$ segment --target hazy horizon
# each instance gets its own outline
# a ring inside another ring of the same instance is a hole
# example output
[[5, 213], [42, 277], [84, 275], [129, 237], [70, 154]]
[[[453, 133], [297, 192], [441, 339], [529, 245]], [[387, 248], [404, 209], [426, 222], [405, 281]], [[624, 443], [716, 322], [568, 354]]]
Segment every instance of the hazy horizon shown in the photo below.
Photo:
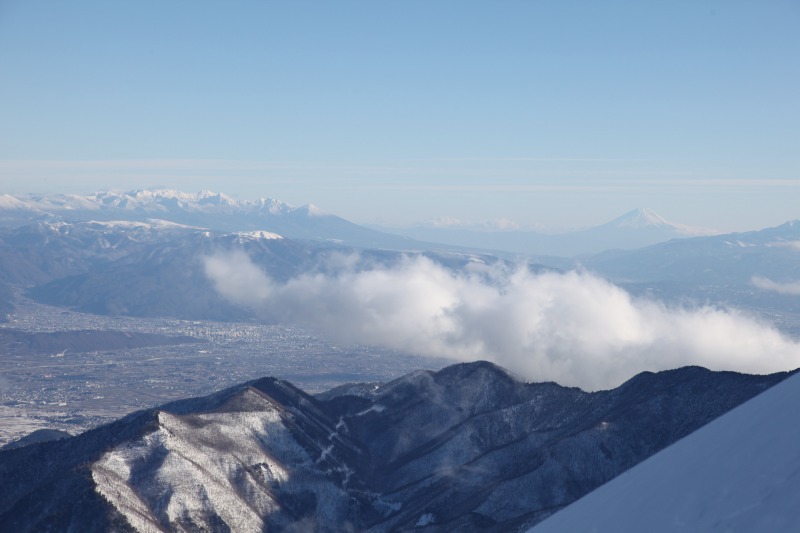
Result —
[[[548, 226], [540, 223], [524, 225], [505, 217], [480, 220], [468, 220], [447, 216], [442, 216], [396, 224], [364, 223], [365, 227], [390, 230], [412, 229], [418, 227], [491, 231], [530, 231], [548, 234], [570, 233], [599, 226], [632, 216], [643, 215], [647, 217], [652, 216], [684, 228], [686, 232], [685, 237], [718, 234], [724, 233], [715, 229], [685, 225], [681, 221], [668, 218], [646, 206], [635, 206], [623, 212], [618, 213], [609, 219], [592, 221], [587, 225]], [[292, 204], [268, 195], [245, 197], [236, 197], [229, 194], [224, 190], [183, 190], [166, 187], [138, 187], [132, 189], [108, 188], [91, 191], [83, 191], [65, 190], [61, 192], [50, 190], [43, 190], [36, 192], [12, 193], [0, 190], [0, 195], [7, 194], [19, 199], [37, 200], [35, 198], [55, 198], [61, 196], [67, 197], [74, 196], [86, 198], [107, 194], [134, 195], [143, 191], [167, 193], [173, 192], [195, 196], [206, 194], [218, 194], [244, 204], [265, 199], [280, 201], [293, 208], [310, 206], [325, 214], [345, 218], [341, 214], [320, 209], [317, 205], [308, 202], [300, 204]], [[764, 228], [748, 228], [748, 230], [759, 230]]]
[[138, 3], [11, 1], [0, 4], [0, 61], [4, 74], [0, 90], [3, 112], [0, 128], [0, 190], [7, 193], [91, 192], [102, 189], [171, 188], [192, 192], [208, 188], [243, 200], [271, 196], [293, 205], [312, 204], [357, 223], [401, 226], [446, 216], [473, 223], [506, 218], [523, 227], [584, 227], [606, 222], [636, 207], [649, 207], [671, 221], [728, 232], [770, 227], [798, 217], [796, 202], [800, 188], [798, 70], [790, 68], [800, 51], [798, 4], [789, 1], [676, 3], [488, 2], [286, 4], [251, 2]]

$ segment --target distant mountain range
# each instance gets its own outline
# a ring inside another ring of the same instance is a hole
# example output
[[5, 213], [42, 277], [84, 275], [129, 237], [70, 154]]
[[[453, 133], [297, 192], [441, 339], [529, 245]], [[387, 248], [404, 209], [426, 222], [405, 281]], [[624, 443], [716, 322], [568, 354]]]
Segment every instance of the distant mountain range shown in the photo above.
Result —
[[[800, 221], [791, 221], [776, 227], [748, 232], [674, 240], [630, 251], [614, 250], [581, 259], [580, 264], [635, 293], [666, 301], [710, 303], [748, 309], [769, 314], [778, 311], [800, 316], [800, 249]], [[800, 333], [795, 324], [792, 329]]]
[[438, 372], [418, 371], [383, 385], [346, 385], [313, 398], [287, 382], [266, 378], [236, 386], [208, 397], [184, 400], [136, 413], [80, 435], [0, 452], [0, 531], [132, 531], [189, 530], [222, 531], [404, 531], [422, 527], [426, 531], [512, 531], [531, 526], [634, 465], [785, 378], [787, 373], [759, 376], [710, 371], [696, 367], [638, 375], [616, 389], [591, 393], [550, 383], [524, 383], [489, 362], [454, 365]]
[[[420, 249], [388, 246], [372, 248], [345, 244], [346, 239], [292, 239], [264, 229], [211, 230], [192, 225], [150, 218], [139, 220], [95, 221], [42, 221], [19, 227], [0, 227], [0, 296], [0, 316], [12, 310], [10, 284], [27, 288], [27, 294], [41, 302], [101, 314], [143, 316], [169, 316], [188, 319], [250, 320], [253, 312], [234, 305], [217, 294], [204, 272], [201, 258], [220, 251], [242, 251], [277, 283], [309, 272], [326, 273], [332, 256], [357, 254], [366, 266], [395, 264], [405, 254], [424, 254], [456, 270], [476, 260], [489, 264], [499, 261], [517, 262], [515, 258], [476, 253], [475, 248], [442, 247], [398, 237], [405, 245], [416, 244]], [[800, 277], [800, 222], [796, 221], [754, 232], [677, 239], [633, 250], [612, 250], [575, 259], [537, 256], [526, 261], [555, 269], [586, 268], [636, 293], [667, 301], [717, 303], [761, 311], [800, 314], [797, 283]], [[619, 225], [648, 225], [654, 220], [651, 213], [622, 218]], [[313, 216], [309, 218], [323, 224], [338, 219]], [[210, 206], [230, 206], [218, 197]], [[153, 200], [159, 206], [169, 195]], [[107, 215], [121, 214], [114, 208]], [[151, 206], [142, 218], [157, 208]], [[275, 208], [282, 212], [290, 208]]]
[[614, 220], [598, 226], [573, 232], [553, 234], [515, 229], [498, 231], [497, 230], [464, 228], [457, 226], [419, 226], [407, 228], [375, 228], [423, 241], [439, 242], [455, 245], [500, 250], [530, 255], [548, 255], [569, 257], [595, 253], [613, 249], [634, 249], [674, 239], [703, 235], [716, 234], [713, 230], [691, 227], [670, 222], [648, 209], [640, 208], [631, 211]]
[[235, 200], [223, 194], [205, 191], [195, 194], [172, 190], [140, 190], [123, 193], [104, 192], [83, 196], [70, 194], [48, 196], [32, 195], [15, 197], [8, 195], [0, 195], [0, 224], [13, 227], [44, 221], [135, 221], [144, 222], [154, 219], [219, 231], [266, 230], [289, 238], [339, 242], [363, 247], [405, 249], [416, 247], [406, 238], [382, 233], [354, 224], [334, 215], [324, 213], [312, 205], [295, 207], [271, 198], [248, 201]]
[[677, 531], [719, 532], [800, 531], [800, 515], [797, 511], [797, 496], [800, 492], [800, 449], [797, 445], [797, 426], [786, 421], [792, 420], [800, 403], [800, 376], [795, 375], [719, 418], [616, 478], [532, 529], [530, 533], [594, 532], [599, 533], [638, 532], [667, 533]]
[[[253, 318], [251, 311], [231, 304], [214, 290], [203, 269], [202, 258], [222, 250], [241, 250], [249, 254], [276, 279], [284, 280], [305, 270], [314, 268], [320, 260], [323, 248], [290, 239], [276, 238], [274, 234], [262, 234], [251, 232], [226, 233], [195, 230], [188, 233], [165, 235], [163, 240], [155, 240], [143, 246], [129, 246], [127, 254], [89, 265], [81, 271], [64, 276], [55, 276], [28, 289], [27, 294], [40, 302], [103, 315], [157, 316], [199, 320], [246, 321]], [[85, 234], [90, 242], [97, 238]]]
[[160, 220], [150, 220], [143, 222], [126, 221], [106, 222], [40, 222], [16, 228], [0, 228], [0, 281], [24, 285], [40, 283], [54, 279], [84, 273], [95, 267], [109, 264], [119, 259], [141, 251], [157, 243], [166, 243], [196, 232], [194, 228]]
[[624, 251], [620, 250], [607, 251], [582, 260], [583, 264], [614, 280], [623, 281], [678, 281], [699, 284], [749, 284], [754, 275], [767, 276], [777, 281], [784, 282], [800, 278], [800, 221], [795, 220], [776, 227], [757, 231], [675, 240], [633, 250]]
[[[0, 281], [28, 287], [25, 293], [39, 302], [97, 314], [227, 321], [253, 320], [252, 310], [234, 305], [215, 290], [204, 269], [203, 258], [219, 253], [242, 252], [274, 281], [283, 282], [304, 273], [326, 274], [336, 269], [336, 257], [350, 256], [359, 258], [356, 268], [395, 264], [403, 258], [403, 253], [389, 250], [356, 249], [336, 243], [290, 239], [266, 231], [212, 231], [166, 223], [98, 222], [41, 222], [35, 225], [12, 229], [0, 229]], [[445, 253], [426, 253], [441, 264], [460, 269], [476, 256]], [[497, 258], [486, 258], [492, 263]]]
[[595, 253], [611, 249], [632, 249], [682, 237], [712, 234], [712, 231], [669, 222], [647, 208], [634, 210], [608, 223], [584, 230], [554, 235], [522, 230], [498, 231], [481, 231], [456, 227], [368, 228], [324, 212], [312, 205], [293, 207], [276, 199], [264, 198], [253, 201], [236, 200], [223, 194], [204, 191], [195, 194], [172, 190], [139, 190], [122, 193], [100, 192], [90, 195], [65, 194], [48, 196], [36, 195], [16, 196], [0, 195], [0, 225], [15, 227], [43, 221], [114, 221], [123, 220], [145, 222], [149, 219], [160, 219], [180, 224], [222, 231], [264, 230], [290, 238], [344, 243], [351, 246], [400, 250], [452, 250], [456, 247], [530, 255], [572, 256]]

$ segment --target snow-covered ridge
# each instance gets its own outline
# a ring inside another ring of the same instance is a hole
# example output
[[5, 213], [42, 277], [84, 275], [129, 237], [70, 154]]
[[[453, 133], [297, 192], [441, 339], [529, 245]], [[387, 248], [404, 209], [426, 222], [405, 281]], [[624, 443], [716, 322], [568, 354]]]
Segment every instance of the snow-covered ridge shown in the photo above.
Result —
[[146, 219], [146, 221], [126, 220], [117, 220], [107, 221], [95, 220], [71, 222], [60, 220], [49, 222], [40, 222], [38, 226], [47, 232], [63, 235], [79, 232], [85, 234], [96, 233], [101, 234], [123, 232], [129, 236], [136, 234], [180, 232], [185, 232], [205, 229], [195, 226], [191, 226], [158, 219]]
[[149, 229], [159, 229], [163, 230], [176, 229], [185, 229], [189, 230], [196, 229], [203, 229], [198, 227], [181, 224], [165, 220], [148, 218], [145, 222], [125, 220], [109, 221], [88, 221], [86, 224], [110, 228], [121, 228], [130, 229], [134, 228]]
[[323, 212], [313, 205], [295, 207], [273, 198], [261, 198], [257, 200], [237, 200], [224, 194], [206, 190], [195, 193], [191, 193], [170, 189], [143, 189], [125, 192], [101, 191], [87, 195], [65, 194], [47, 196], [39, 195], [24, 195], [14, 196], [6, 194], [0, 196], [0, 209], [10, 209], [36, 211], [46, 213], [60, 212], [117, 210], [141, 213], [166, 213], [177, 210], [204, 213], [266, 212], [274, 215], [287, 214], [300, 210], [311, 216], [322, 215]]
[[629, 212], [611, 223], [618, 227], [634, 228], [653, 227], [671, 227], [672, 224], [649, 208], [639, 208]]
[[316, 206], [312, 204], [308, 204], [305, 208], [306, 214], [310, 216], [323, 216], [327, 214], [328, 213], [326, 213]]
[[[0, 493], [0, 524], [21, 523], [15, 530], [38, 531], [47, 523], [54, 530], [113, 530], [114, 514], [88, 514], [81, 506], [97, 502], [109, 505], [140, 532], [195, 529], [246, 531], [340, 531], [345, 523], [357, 531], [406, 531], [425, 523], [433, 531], [478, 531], [490, 523], [496, 531], [514, 531], [569, 503], [716, 416], [782, 380], [786, 375], [750, 376], [726, 372], [715, 373], [696, 367], [641, 374], [617, 389], [593, 394], [551, 383], [523, 383], [492, 363], [476, 362], [408, 375], [376, 388], [374, 383], [347, 399], [343, 389], [327, 399], [310, 397], [289, 383], [266, 378], [233, 387], [210, 396], [176, 401], [70, 438], [0, 454], [0, 473], [8, 482]], [[793, 437], [774, 439], [773, 447], [795, 450]], [[96, 492], [72, 489], [91, 478]], [[783, 414], [780, 421], [785, 428], [793, 429], [790, 416]], [[784, 531], [796, 529], [761, 527], [740, 530]], [[584, 531], [588, 528], [563, 528], [558, 531]], [[797, 402], [792, 398], [783, 404], [791, 409]], [[654, 531], [646, 525], [629, 531]], [[789, 502], [796, 491], [784, 491]]]
[[23, 209], [28, 205], [13, 196], [6, 194], [2, 194], [0, 197], [0, 209]]
[[[126, 192], [104, 191], [84, 196], [70, 195], [39, 196], [33, 195], [0, 198], [0, 227], [21, 227], [43, 222], [134, 221], [153, 224], [152, 219], [156, 219], [217, 232], [265, 232], [242, 235], [242, 239], [273, 239], [278, 238], [341, 242], [363, 246], [406, 250], [406, 239], [374, 231], [327, 213], [312, 204], [295, 207], [274, 198], [265, 197], [255, 200], [238, 200], [221, 193], [205, 190], [193, 194], [171, 189], [143, 189]], [[1, 204], [18, 206], [4, 210]], [[126, 228], [141, 231], [138, 226]]]
[[691, 236], [712, 235], [718, 233], [710, 229], [690, 226], [671, 222], [659, 215], [651, 209], [647, 208], [637, 208], [606, 224], [606, 226], [622, 229], [658, 229], [671, 231], [680, 235]]
[[255, 230], [257, 231], [237, 232], [232, 235], [236, 235], [239, 242], [250, 241], [267, 240], [271, 240], [284, 239], [281, 235], [274, 233], [261, 230]]
[[[241, 401], [252, 403], [255, 411], [199, 414], [183, 417], [163, 412], [158, 413], [158, 429], [137, 441], [108, 451], [92, 468], [92, 476], [100, 493], [109, 501], [140, 531], [160, 531], [163, 526], [180, 523], [188, 517], [201, 524], [210, 508], [235, 531], [260, 531], [265, 529], [264, 517], [278, 510], [279, 506], [272, 493], [273, 488], [288, 481], [289, 475], [284, 460], [295, 465], [311, 464], [311, 460], [282, 423], [277, 409], [258, 395], [248, 390], [242, 393]], [[161, 514], [157, 512], [164, 492], [173, 494]], [[158, 491], [145, 484], [151, 481], [152, 476]], [[155, 471], [147, 468], [152, 464], [160, 465]]]
[[287, 204], [271, 198], [264, 198], [254, 201], [248, 201], [236, 200], [222, 193], [217, 193], [207, 190], [203, 190], [197, 193], [190, 193], [169, 189], [162, 189], [150, 190], [145, 189], [120, 193], [104, 191], [85, 197], [104, 206], [123, 209], [156, 210], [180, 209], [198, 211], [228, 210], [232, 208], [236, 210], [246, 210], [268, 206], [271, 212], [289, 210], [294, 209]]
[[[231, 396], [211, 411], [179, 414], [165, 410], [157, 411], [157, 427], [144, 435], [116, 446], [91, 465], [91, 474], [97, 491], [126, 518], [137, 531], [183, 530], [186, 523], [199, 525], [202, 530], [260, 531], [285, 530], [290, 523], [311, 514], [323, 524], [341, 524], [352, 500], [345, 489], [352, 471], [338, 457], [344, 450], [357, 453], [346, 435], [338, 435], [345, 425], [326, 427], [327, 419], [312, 419], [314, 415], [280, 403], [257, 388], [247, 387]], [[310, 434], [296, 424], [297, 419], [307, 421], [332, 437], [318, 441], [320, 434]], [[299, 392], [276, 381], [271, 385], [293, 398]], [[293, 401], [310, 408], [306, 399], [297, 396]]]

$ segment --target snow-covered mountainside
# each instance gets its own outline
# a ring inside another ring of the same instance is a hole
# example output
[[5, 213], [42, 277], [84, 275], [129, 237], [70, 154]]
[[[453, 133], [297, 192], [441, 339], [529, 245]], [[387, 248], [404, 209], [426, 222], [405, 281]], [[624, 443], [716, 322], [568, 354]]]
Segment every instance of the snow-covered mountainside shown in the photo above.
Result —
[[196, 231], [194, 228], [161, 220], [149, 219], [141, 222], [126, 221], [50, 222], [41, 222], [17, 228], [0, 228], [0, 281], [24, 285], [44, 282], [71, 275], [83, 274], [91, 268], [105, 265], [129, 255], [137, 253], [153, 245], [179, 239]]
[[173, 190], [138, 190], [126, 192], [103, 191], [88, 195], [65, 194], [53, 195], [0, 196], [0, 226], [14, 227], [44, 221], [132, 220], [143, 221], [148, 218], [162, 219], [182, 224], [224, 231], [262, 230], [292, 238], [342, 242], [353, 246], [398, 249], [432, 249], [434, 243], [442, 243], [437, 250], [449, 246], [537, 255], [571, 256], [595, 253], [611, 249], [632, 249], [682, 237], [713, 234], [713, 231], [669, 222], [649, 209], [636, 209], [606, 224], [583, 230], [555, 235], [523, 230], [481, 230], [460, 227], [424, 226], [403, 229], [367, 228], [324, 212], [312, 204], [295, 207], [273, 198], [263, 198], [256, 200], [238, 200], [221, 193], [206, 191], [191, 193]]
[[335, 215], [325, 213], [312, 204], [294, 207], [273, 198], [263, 198], [256, 200], [237, 200], [223, 194], [206, 191], [191, 193], [173, 190], [138, 190], [121, 193], [105, 191], [89, 195], [66, 194], [49, 196], [33, 195], [14, 197], [7, 195], [0, 196], [0, 226], [16, 227], [42, 221], [76, 221], [119, 220], [142, 221], [155, 218], [181, 224], [223, 231], [265, 231], [291, 238], [343, 242], [354, 246], [406, 249], [416, 246], [409, 239], [382, 233], [354, 224]]
[[697, 531], [718, 532], [800, 531], [800, 514], [796, 508], [800, 491], [800, 429], [795, 422], [800, 401], [800, 375], [795, 375], [702, 428], [616, 478], [532, 529], [531, 533], [559, 533], [567, 531], [605, 533]]
[[489, 362], [454, 365], [438, 372], [418, 371], [383, 385], [342, 387], [314, 398], [285, 382], [266, 377], [207, 397], [180, 401], [134, 414], [81, 435], [0, 452], [0, 531], [34, 531], [295, 530], [332, 531], [351, 530], [394, 531], [424, 526], [426, 531], [511, 531], [530, 526], [737, 405], [786, 378], [787, 374], [752, 376], [691, 367], [654, 374], [642, 373], [614, 390], [591, 393], [550, 383], [524, 383]]
[[[265, 232], [239, 232], [229, 233], [199, 230], [194, 230], [162, 241], [130, 248], [127, 254], [116, 256], [110, 251], [103, 262], [81, 263], [82, 269], [66, 273], [27, 289], [27, 294], [42, 303], [71, 307], [81, 311], [107, 315], [150, 316], [166, 316], [188, 319], [206, 319], [230, 321], [249, 319], [252, 312], [233, 305], [215, 292], [204, 272], [202, 258], [223, 251], [243, 251], [276, 279], [283, 279], [314, 267], [323, 250], [311, 244], [283, 238], [276, 234]], [[51, 264], [47, 261], [57, 261], [60, 256], [43, 256], [37, 264]]]

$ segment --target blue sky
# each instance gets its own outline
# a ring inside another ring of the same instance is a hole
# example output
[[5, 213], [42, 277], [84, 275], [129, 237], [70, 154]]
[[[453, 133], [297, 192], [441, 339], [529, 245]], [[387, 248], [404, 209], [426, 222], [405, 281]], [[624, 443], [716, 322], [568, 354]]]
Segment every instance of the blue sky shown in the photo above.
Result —
[[727, 230], [755, 229], [800, 217], [800, 3], [796, 1], [609, 1], [205, 2], [0, 0], [0, 192], [81, 192], [161, 186], [191, 191], [207, 188], [245, 199], [270, 196], [295, 204], [311, 203], [356, 222], [400, 225], [445, 216], [471, 221], [510, 218], [523, 225], [578, 226], [602, 223], [634, 207], [650, 207], [672, 221]]

